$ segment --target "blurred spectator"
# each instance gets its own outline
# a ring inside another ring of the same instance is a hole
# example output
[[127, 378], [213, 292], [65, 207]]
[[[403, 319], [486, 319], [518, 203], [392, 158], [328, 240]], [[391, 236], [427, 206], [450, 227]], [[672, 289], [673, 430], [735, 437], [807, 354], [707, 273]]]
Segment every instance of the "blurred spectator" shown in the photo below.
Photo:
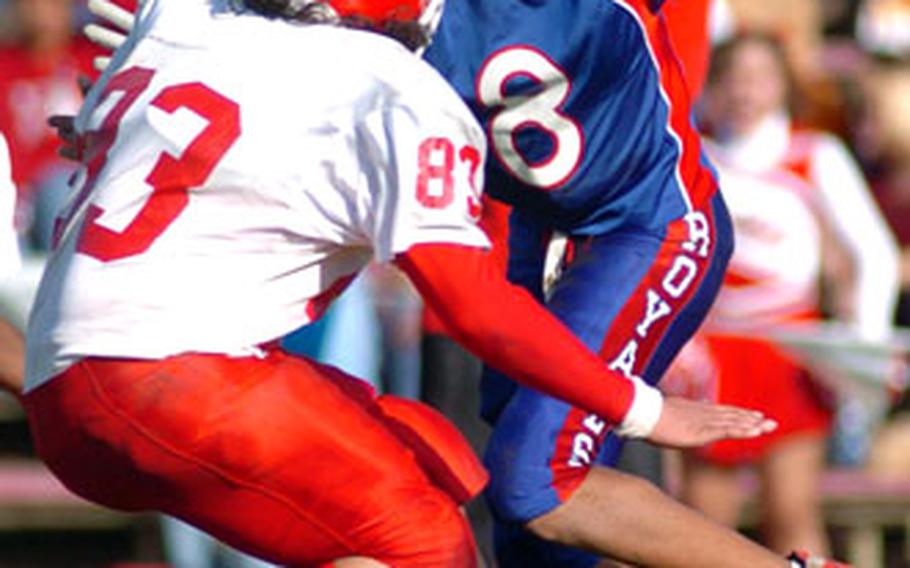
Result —
[[419, 399], [421, 394], [421, 360], [420, 345], [421, 337], [422, 301], [408, 280], [396, 269], [382, 265], [375, 265], [368, 271], [373, 301], [381, 331], [382, 360], [380, 369], [381, 391], [410, 399]]
[[[0, 133], [0, 282], [14, 277], [21, 267], [17, 238], [13, 224], [15, 197], [15, 187], [12, 182], [8, 148], [5, 138]], [[18, 396], [21, 390], [24, 371], [24, 340], [22, 334], [6, 319], [0, 316], [0, 388]]]
[[12, 175], [9, 148], [5, 137], [0, 132], [0, 280], [6, 280], [15, 274], [21, 267], [21, 261], [14, 223], [14, 217], [16, 193], [16, 187], [12, 180]]
[[853, 140], [886, 218], [899, 241], [902, 250], [901, 273], [902, 294], [895, 321], [898, 325], [910, 327], [910, 65], [880, 64], [862, 74], [863, 102], [859, 115], [854, 122]]
[[715, 141], [707, 147], [721, 174], [721, 184], [730, 207], [738, 240], [728, 275], [704, 333], [679, 358], [669, 380], [687, 377], [689, 393], [760, 410], [778, 421], [780, 427], [772, 435], [744, 442], [721, 442], [688, 457], [684, 499], [727, 525], [737, 523], [741, 501], [736, 467], [757, 464], [762, 481], [762, 503], [768, 545], [777, 550], [800, 548], [827, 555], [828, 547], [814, 491], [824, 463], [825, 441], [832, 416], [817, 388], [800, 364], [762, 335], [775, 326], [820, 318], [818, 280], [823, 270], [835, 260], [837, 293], [832, 310], [842, 319], [853, 324], [859, 337], [877, 341], [888, 335], [896, 284], [896, 254], [893, 241], [852, 158], [839, 141], [826, 133], [795, 127], [791, 112], [795, 87], [783, 48], [767, 35], [743, 34], [716, 50], [706, 93], [706, 107]]
[[77, 76], [91, 73], [91, 62], [96, 50], [85, 40], [75, 36], [72, 29], [76, 5], [74, 0], [11, 0], [9, 8], [17, 23], [13, 43], [0, 48], [0, 131], [8, 138], [11, 149], [13, 177], [18, 188], [17, 223], [21, 230], [30, 230], [30, 244], [38, 249], [46, 249], [50, 239], [54, 217], [67, 194], [67, 180], [73, 168], [57, 156], [58, 142], [54, 133], [46, 124], [47, 117], [53, 114], [74, 114], [78, 109], [82, 99], [77, 83]]
[[822, 33], [823, 25], [822, 0], [765, 0], [758, 2], [751, 0], [729, 0], [739, 30], [745, 32], [760, 32], [772, 35], [783, 41], [796, 76], [802, 81], [815, 82], [822, 74], [819, 54], [822, 47]]
[[855, 22], [860, 8], [863, 3], [863, 0], [825, 0], [821, 2], [822, 16], [826, 34], [832, 36], [852, 36], [855, 32]]
[[789, 64], [792, 68], [791, 80], [801, 93], [802, 105], [799, 111], [805, 122], [842, 136], [849, 130], [844, 122], [843, 109], [845, 103], [840, 88], [827, 72], [824, 56], [826, 52], [824, 40], [825, 17], [832, 15], [823, 8], [829, 0], [768, 0], [761, 2], [746, 0], [729, 0], [738, 31], [745, 33], [762, 33], [776, 38], [786, 52]]
[[860, 44], [867, 50], [873, 53], [895, 57], [905, 57], [910, 56], [910, 0], [864, 0], [858, 14], [856, 33]]

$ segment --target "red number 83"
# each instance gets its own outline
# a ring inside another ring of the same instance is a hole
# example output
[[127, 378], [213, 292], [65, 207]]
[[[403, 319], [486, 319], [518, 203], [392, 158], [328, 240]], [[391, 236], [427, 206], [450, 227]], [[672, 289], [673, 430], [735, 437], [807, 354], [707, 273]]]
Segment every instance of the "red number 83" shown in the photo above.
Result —
[[[418, 149], [418, 172], [416, 188], [417, 199], [425, 207], [435, 209], [444, 209], [453, 203], [455, 195], [455, 180], [456, 152], [454, 144], [450, 139], [442, 137], [432, 137], [423, 140]], [[471, 145], [464, 145], [457, 153], [458, 160], [468, 166], [468, 180], [472, 193], [467, 199], [467, 208], [472, 217], [479, 218], [481, 212], [480, 193], [477, 187], [476, 177], [481, 163], [481, 153]], [[437, 189], [435, 193], [431, 190], [435, 183]]]
[[[105, 209], [96, 204], [89, 204], [77, 247], [78, 251], [105, 262], [121, 259], [145, 252], [189, 204], [189, 189], [203, 185], [220, 161], [240, 136], [240, 110], [237, 104], [201, 83], [193, 82], [164, 87], [151, 101], [150, 105], [172, 115], [179, 109], [189, 109], [206, 120], [207, 124], [177, 158], [165, 153], [160, 155], [145, 181], [151, 188], [151, 193], [132, 221], [119, 232], [97, 223]], [[88, 133], [86, 181], [71, 211], [77, 211], [80, 203], [90, 195], [107, 162], [109, 152], [116, 140], [121, 119], [151, 83], [155, 71], [141, 68], [132, 68], [112, 77], [102, 96], [103, 100], [118, 91], [123, 94], [103, 120], [98, 131]]]

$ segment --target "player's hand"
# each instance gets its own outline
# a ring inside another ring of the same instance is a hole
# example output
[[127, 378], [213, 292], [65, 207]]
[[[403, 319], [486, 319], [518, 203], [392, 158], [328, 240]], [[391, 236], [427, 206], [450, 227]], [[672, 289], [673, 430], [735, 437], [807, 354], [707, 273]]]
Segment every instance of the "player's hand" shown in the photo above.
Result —
[[65, 158], [76, 161], [81, 161], [82, 155], [82, 149], [81, 138], [77, 133], [74, 125], [75, 117], [71, 115], [53, 115], [48, 120], [48, 124], [52, 127], [56, 129], [57, 135], [63, 144], [58, 151], [59, 155]]
[[[83, 31], [90, 41], [107, 50], [113, 51], [122, 45], [133, 26], [135, 19], [134, 15], [107, 0], [89, 0], [88, 4], [89, 10], [106, 24], [110, 24], [114, 29], [93, 23], [86, 25]], [[100, 71], [104, 71], [110, 63], [111, 57], [95, 57], [94, 66]]]
[[773, 431], [778, 426], [775, 422], [766, 418], [762, 413], [745, 409], [676, 397], [665, 397], [659, 420], [648, 438], [650, 442], [663, 446], [679, 448], [699, 447], [722, 439], [742, 439], [753, 438]]

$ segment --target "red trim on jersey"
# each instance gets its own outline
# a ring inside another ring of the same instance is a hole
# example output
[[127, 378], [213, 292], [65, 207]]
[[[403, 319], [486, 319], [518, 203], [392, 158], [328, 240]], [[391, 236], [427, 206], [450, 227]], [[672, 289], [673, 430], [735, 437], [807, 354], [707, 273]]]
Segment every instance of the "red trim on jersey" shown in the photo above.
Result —
[[682, 67], [674, 51], [667, 26], [663, 17], [652, 12], [645, 1], [639, 0], [618, 0], [618, 4], [624, 7], [636, 17], [640, 25], [653, 61], [657, 69], [665, 102], [669, 106], [670, 120], [667, 128], [680, 142], [681, 157], [678, 163], [683, 191], [687, 194], [692, 205], [697, 206], [708, 201], [717, 190], [717, 184], [712, 173], [702, 163], [701, 139], [699, 134], [692, 123], [692, 100]]
[[[549, 463], [553, 481], [553, 488], [562, 502], [566, 502], [578, 488], [584, 480], [589, 467], [593, 465], [608, 433], [612, 430], [612, 426], [606, 426], [599, 435], [585, 430], [583, 422], [590, 414], [574, 406], [569, 411], [563, 424], [556, 437], [555, 449]], [[569, 464], [575, 450], [576, 438], [585, 434], [589, 436], [592, 443], [589, 452], [591, 463], [584, 466], [571, 467]]]
[[[709, 226], [711, 243], [707, 254], [703, 257], [688, 253], [683, 246], [689, 239], [690, 229], [685, 220], [677, 220], [668, 225], [667, 235], [652, 264], [607, 331], [600, 350], [600, 356], [608, 364], [618, 358], [630, 340], [637, 341], [636, 357], [633, 372], [641, 377], [673, 323], [697, 293], [710, 269], [716, 246], [716, 226], [713, 209], [708, 202], [703, 210]], [[583, 481], [588, 468], [572, 464], [573, 457], [577, 458], [576, 446], [585, 443], [580, 437], [588, 436], [593, 443], [584, 448], [594, 461], [599, 453], [606, 436], [612, 429], [610, 424], [600, 424], [597, 418], [578, 408], [573, 408], [569, 412], [564, 423], [556, 437], [555, 450], [549, 464], [553, 477], [553, 487], [561, 500], [566, 501]], [[673, 298], [663, 290], [676, 261], [679, 256], [685, 256], [696, 262], [697, 274], [679, 297]], [[670, 313], [649, 324], [643, 336], [638, 330], [648, 309], [649, 290], [656, 291], [670, 307]], [[584, 423], [590, 419], [599, 431]]]
[[[600, 351], [605, 360], [611, 361], [623, 350], [625, 340], [634, 336], [639, 340], [638, 355], [635, 373], [640, 375], [646, 369], [664, 336], [685, 306], [699, 290], [714, 258], [717, 240], [715, 216], [713, 206], [709, 202], [704, 205], [703, 211], [710, 227], [711, 240], [708, 254], [702, 258], [695, 255], [687, 255], [683, 250], [681, 245], [688, 240], [689, 228], [686, 221], [681, 219], [670, 223], [665, 241], [655, 259], [654, 267], [643, 280], [632, 297], [634, 301], [628, 302], [620, 312], [612, 329], [621, 330], [621, 333], [611, 333], [607, 335]], [[680, 298], [663, 297], [672, 307], [671, 315], [660, 319], [651, 324], [645, 337], [638, 336], [636, 328], [647, 308], [647, 290], [661, 288], [676, 258], [681, 255], [685, 255], [697, 262], [699, 272]]]
[[[481, 194], [481, 212], [479, 225], [485, 232], [491, 243], [491, 254], [499, 272], [503, 277], [507, 274], [509, 250], [508, 246], [509, 238], [509, 222], [511, 210], [511, 206], [503, 202], [493, 199], [487, 194]], [[443, 322], [430, 305], [424, 305], [422, 326], [425, 333], [434, 334], [448, 335]]]
[[420, 244], [397, 256], [396, 262], [408, 275], [425, 299], [437, 312], [454, 338], [490, 365], [521, 383], [596, 413], [617, 424], [623, 420], [634, 398], [634, 388], [631, 382], [617, 372], [609, 371], [593, 353], [525, 290], [506, 282], [490, 254], [478, 248], [447, 244]]
[[712, 0], [677, 0], [666, 3], [663, 12], [675, 51], [683, 67], [687, 81], [694, 100], [701, 92], [707, 76], [710, 50], [709, 25]]

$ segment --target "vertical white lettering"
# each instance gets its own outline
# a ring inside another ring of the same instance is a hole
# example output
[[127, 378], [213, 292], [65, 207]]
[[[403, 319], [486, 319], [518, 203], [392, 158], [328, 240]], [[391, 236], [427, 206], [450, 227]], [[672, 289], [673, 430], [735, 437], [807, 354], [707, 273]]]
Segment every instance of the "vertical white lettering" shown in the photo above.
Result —
[[674, 259], [674, 263], [670, 270], [666, 275], [663, 281], [663, 289], [673, 298], [679, 298], [689, 287], [697, 274], [698, 268], [694, 260], [686, 256], [679, 255]]
[[689, 241], [683, 244], [684, 250], [704, 258], [708, 256], [711, 240], [710, 226], [704, 213], [697, 211], [693, 211], [685, 216], [685, 220], [689, 226], [689, 230], [690, 236]]
[[672, 310], [669, 304], [661, 298], [659, 294], [651, 288], [647, 293], [647, 304], [645, 317], [636, 328], [638, 335], [642, 338], [646, 337], [651, 326], [658, 320], [670, 314]]
[[596, 436], [600, 436], [605, 429], [606, 425], [605, 421], [596, 415], [592, 414], [587, 416], [582, 424]]
[[588, 433], [580, 433], [573, 439], [573, 453], [568, 465], [572, 467], [578, 467], [590, 465], [592, 458], [591, 453], [594, 448], [594, 440]]
[[612, 370], [619, 370], [627, 377], [631, 377], [634, 373], [634, 368], [637, 357], [638, 343], [636, 339], [631, 339], [623, 349], [619, 356], [610, 363], [609, 368]]

